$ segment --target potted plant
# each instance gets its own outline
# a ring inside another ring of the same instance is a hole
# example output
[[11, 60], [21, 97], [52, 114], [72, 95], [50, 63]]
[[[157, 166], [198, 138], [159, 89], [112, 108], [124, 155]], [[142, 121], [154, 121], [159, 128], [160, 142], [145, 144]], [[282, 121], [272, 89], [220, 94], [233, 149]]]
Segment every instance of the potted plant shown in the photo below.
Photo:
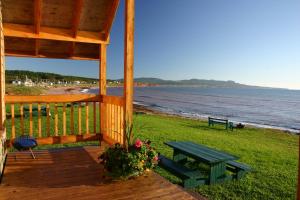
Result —
[[118, 143], [108, 148], [105, 152], [101, 154], [99, 158], [105, 169], [108, 175], [115, 179], [127, 179], [131, 177], [142, 175], [146, 171], [153, 169], [157, 165], [158, 159], [158, 154], [155, 149], [151, 146], [151, 142], [148, 140], [143, 141], [139, 139], [133, 140], [133, 126], [126, 123], [125, 132], [126, 137], [125, 146]]

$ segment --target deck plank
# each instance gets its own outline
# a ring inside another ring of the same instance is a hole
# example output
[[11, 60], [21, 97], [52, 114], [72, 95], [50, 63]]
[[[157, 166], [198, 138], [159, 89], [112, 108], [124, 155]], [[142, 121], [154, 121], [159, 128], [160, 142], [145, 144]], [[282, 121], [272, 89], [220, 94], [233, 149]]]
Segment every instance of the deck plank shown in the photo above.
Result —
[[202, 198], [194, 195], [187, 192], [180, 187], [169, 182], [165, 179], [153, 172], [149, 172], [144, 176], [125, 181], [112, 181], [104, 177], [103, 167], [97, 159], [98, 155], [104, 150], [105, 146], [100, 147], [82, 147], [62, 149], [46, 150], [40, 150], [34, 151], [37, 159], [32, 159], [29, 153], [23, 152], [9, 153], [7, 160], [3, 179], [0, 188], [0, 200], [15, 200], [19, 199], [26, 200], [47, 200], [70, 199], [74, 200], [113, 199], [117, 200], [134, 199], [198, 199]]

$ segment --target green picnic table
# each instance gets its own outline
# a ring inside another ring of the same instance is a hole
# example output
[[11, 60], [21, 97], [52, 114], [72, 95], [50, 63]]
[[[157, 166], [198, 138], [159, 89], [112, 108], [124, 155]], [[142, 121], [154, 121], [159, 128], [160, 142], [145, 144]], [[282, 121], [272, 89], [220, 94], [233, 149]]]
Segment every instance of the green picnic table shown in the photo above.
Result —
[[[162, 156], [162, 160], [161, 165], [165, 166], [177, 175], [183, 178], [184, 187], [194, 187], [198, 185], [205, 184], [213, 184], [227, 180], [235, 179], [239, 179], [251, 168], [246, 165], [235, 161], [238, 157], [209, 147], [191, 142], [178, 142], [173, 141], [163, 143], [174, 149], [173, 150], [173, 160], [169, 160]], [[204, 180], [199, 171], [187, 168], [184, 164], [187, 162], [188, 158], [192, 158], [196, 161], [207, 164], [209, 167], [209, 175], [208, 179]], [[228, 171], [232, 172], [232, 175], [225, 172]]]

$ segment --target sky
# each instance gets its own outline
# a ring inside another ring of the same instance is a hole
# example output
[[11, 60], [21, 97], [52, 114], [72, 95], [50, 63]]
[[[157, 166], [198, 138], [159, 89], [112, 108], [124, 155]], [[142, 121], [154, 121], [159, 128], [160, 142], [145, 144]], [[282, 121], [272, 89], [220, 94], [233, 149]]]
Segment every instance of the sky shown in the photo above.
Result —
[[[136, 0], [135, 33], [135, 77], [153, 77], [171, 80], [176, 80], [196, 78], [200, 79], [231, 80], [241, 83], [254, 85], [287, 88], [292, 89], [300, 89], [300, 0], [190, 0], [186, 1], [180, 0]], [[41, 71], [90, 77], [98, 77], [98, 61], [82, 61], [47, 59], [18, 58], [6, 57], [6, 69], [23, 69], [35, 71]], [[111, 43], [108, 48], [107, 77], [111, 79], [123, 78], [124, 20], [124, 0], [122, 0], [111, 32]]]

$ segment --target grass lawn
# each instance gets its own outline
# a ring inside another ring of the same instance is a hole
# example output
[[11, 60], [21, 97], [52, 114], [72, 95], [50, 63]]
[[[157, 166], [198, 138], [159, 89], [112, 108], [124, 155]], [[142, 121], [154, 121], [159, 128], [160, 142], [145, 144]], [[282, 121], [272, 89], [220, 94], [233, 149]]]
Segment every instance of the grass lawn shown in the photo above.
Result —
[[[207, 122], [173, 117], [169, 117], [154, 115], [139, 115], [135, 117], [136, 131], [136, 137], [144, 139], [150, 139], [152, 143], [160, 153], [172, 159], [172, 149], [162, 143], [166, 141], [192, 141], [196, 143], [203, 144], [217, 149], [222, 150], [240, 157], [239, 161], [249, 165], [255, 170], [239, 181], [232, 181], [210, 186], [200, 186], [195, 190], [209, 199], [295, 199], [296, 195], [298, 151], [298, 136], [288, 134], [281, 131], [266, 129], [252, 128], [248, 128], [241, 130], [227, 131], [222, 128], [208, 128]], [[172, 182], [177, 183], [181, 181], [161, 168], [157, 168], [157, 172], [168, 179]]]
[[[281, 131], [267, 129], [251, 128], [247, 128], [242, 130], [226, 131], [223, 127], [215, 128], [208, 128], [207, 121], [200, 121], [175, 117], [171, 117], [156, 115], [146, 115], [140, 114], [135, 116], [135, 136], [144, 139], [150, 139], [155, 148], [162, 154], [170, 158], [173, 150], [162, 143], [166, 141], [192, 141], [196, 143], [203, 144], [233, 154], [241, 158], [239, 161], [249, 165], [255, 170], [239, 181], [232, 181], [210, 186], [201, 186], [195, 189], [202, 195], [208, 197], [208, 199], [295, 199], [297, 179], [298, 145], [298, 136], [285, 133]], [[156, 171], [163, 176], [175, 183], [180, 183], [178, 179], [162, 169], [157, 167]], [[59, 119], [59, 135], [62, 135], [62, 107], [58, 107]], [[66, 108], [67, 122], [67, 132], [70, 132], [70, 108]], [[53, 148], [57, 147], [81, 145], [83, 144], [66, 144], [64, 145], [42, 146], [38, 148]], [[6, 123], [7, 127], [7, 134], [10, 138], [11, 130], [11, 120], [8, 118]], [[75, 132], [77, 134], [77, 119], [78, 117], [77, 108], [74, 108]], [[51, 133], [53, 133], [54, 122], [53, 118], [54, 111], [52, 104], [51, 109]], [[16, 115], [16, 133], [20, 133], [20, 120]], [[25, 132], [28, 132], [29, 124], [28, 117], [24, 117]], [[46, 118], [44, 115], [42, 118], [43, 135], [45, 136]], [[93, 130], [92, 114], [92, 105], [90, 105], [90, 130]], [[34, 117], [34, 135], [37, 136], [37, 117]], [[85, 132], [85, 120], [82, 121], [82, 132]], [[15, 114], [19, 113], [19, 108], [16, 104], [15, 109]], [[85, 116], [85, 107], [82, 107], [82, 117]], [[7, 113], [10, 114], [10, 106], [7, 104]], [[92, 142], [92, 144], [98, 144], [98, 142]], [[97, 129], [99, 132], [99, 123]]]
[[47, 90], [44, 88], [36, 86], [30, 87], [14, 85], [10, 84], [6, 84], [6, 89], [5, 87], [6, 93], [7, 93], [11, 95], [39, 95], [45, 92]]

